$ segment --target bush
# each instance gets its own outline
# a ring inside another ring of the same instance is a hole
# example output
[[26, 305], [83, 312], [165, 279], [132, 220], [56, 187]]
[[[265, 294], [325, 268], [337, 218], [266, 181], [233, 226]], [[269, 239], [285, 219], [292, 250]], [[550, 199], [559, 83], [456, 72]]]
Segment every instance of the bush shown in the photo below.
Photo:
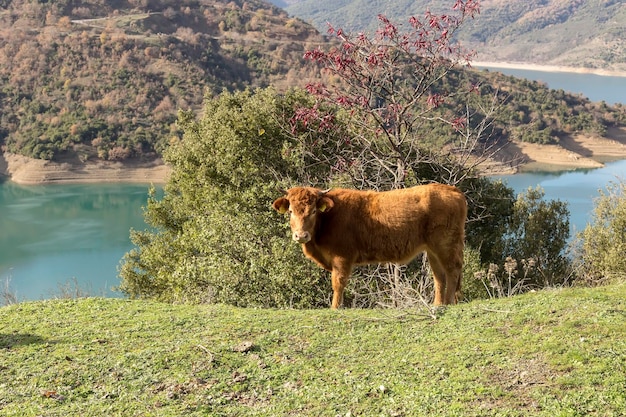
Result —
[[479, 252], [481, 264], [500, 263], [505, 259], [505, 238], [509, 229], [514, 207], [515, 197], [514, 190], [501, 181], [483, 177], [467, 177], [460, 186], [468, 199], [468, 222], [466, 226], [466, 244]]
[[626, 274], [626, 182], [622, 180], [618, 182], [613, 182], [609, 184], [606, 191], [600, 190], [600, 196], [595, 202], [592, 222], [581, 232], [577, 235], [574, 245], [575, 258], [579, 265], [577, 277], [579, 281], [588, 285], [596, 285], [617, 280], [624, 280]]
[[[505, 273], [506, 280], [514, 275], [512, 287], [539, 288], [550, 287], [567, 283], [571, 266], [565, 252], [570, 234], [569, 223], [569, 211], [566, 203], [559, 200], [546, 201], [542, 199], [545, 195], [541, 187], [527, 189], [525, 193], [520, 194], [514, 204], [512, 215], [507, 228], [507, 233], [504, 237], [504, 260], [500, 260], [499, 264], [504, 266], [505, 271], [507, 262], [520, 262], [525, 265], [523, 273]], [[525, 281], [518, 285], [520, 280]]]
[[[287, 125], [295, 103], [307, 100], [305, 93], [293, 91], [279, 97], [271, 88], [254, 92], [223, 93], [218, 99], [207, 100], [202, 118], [196, 121], [191, 113], [180, 112], [179, 123], [186, 134], [180, 143], [172, 145], [164, 157], [173, 169], [162, 200], [151, 198], [146, 211], [146, 220], [155, 230], [132, 232], [131, 239], [137, 247], [124, 257], [120, 273], [122, 279], [121, 290], [133, 298], [152, 298], [172, 302], [217, 302], [245, 306], [284, 307], [304, 307], [327, 306], [330, 284], [325, 272], [304, 257], [299, 246], [288, 240], [287, 222], [277, 216], [269, 205], [280, 192], [280, 177], [305, 182], [298, 174], [303, 160], [285, 154], [284, 150], [294, 148], [290, 142], [294, 136]], [[318, 173], [322, 179], [327, 172], [312, 169], [307, 171], [309, 184], [323, 181], [311, 174]]]
[[[334, 116], [333, 108], [312, 107], [327, 117], [319, 121], [333, 126], [297, 122], [296, 113], [312, 103], [311, 95], [297, 89], [280, 96], [271, 89], [223, 94], [216, 99], [207, 99], [202, 117], [197, 121], [190, 112], [180, 112], [178, 124], [185, 133], [181, 141], [173, 144], [164, 156], [173, 169], [162, 199], [150, 198], [144, 215], [152, 230], [132, 231], [131, 238], [136, 247], [124, 256], [120, 271], [122, 291], [134, 298], [151, 298], [169, 302], [203, 302], [266, 307], [326, 307], [329, 301], [330, 287], [328, 273], [304, 257], [299, 246], [288, 240], [288, 224], [269, 208], [281, 189], [294, 184], [324, 185], [337, 182], [341, 176], [337, 158], [346, 142], [346, 122]], [[558, 281], [565, 264], [561, 254], [568, 230], [567, 210], [562, 202], [542, 202], [543, 193], [534, 189], [514, 202], [512, 190], [500, 182], [468, 175], [459, 185], [469, 198], [470, 218], [468, 225], [464, 292], [466, 299], [494, 296], [483, 280], [472, 279], [487, 265], [504, 263], [507, 255], [517, 259], [536, 258], [542, 274], [531, 277], [533, 285], [541, 286]], [[360, 307], [387, 306], [411, 306], [432, 296], [432, 281], [426, 260], [403, 267], [382, 265], [358, 268], [346, 295], [346, 304]], [[450, 172], [460, 168], [440, 163], [421, 163], [416, 172], [422, 181], [441, 180], [441, 171]]]
[[464, 255], [463, 274], [461, 291], [463, 296], [463, 299], [469, 301], [476, 299], [480, 299], [489, 298], [489, 291], [480, 278], [480, 273], [483, 269], [479, 251], [467, 245], [464, 250]]
[[530, 290], [567, 284], [571, 276], [571, 261], [566, 257], [567, 242], [569, 235], [569, 213], [566, 203], [557, 200], [543, 201], [544, 193], [540, 188], [530, 189], [514, 198], [511, 189], [499, 182], [482, 179], [486, 182], [466, 193], [477, 202], [473, 221], [469, 221], [466, 234], [466, 258], [465, 262], [463, 292], [465, 299], [504, 297], [520, 294]]

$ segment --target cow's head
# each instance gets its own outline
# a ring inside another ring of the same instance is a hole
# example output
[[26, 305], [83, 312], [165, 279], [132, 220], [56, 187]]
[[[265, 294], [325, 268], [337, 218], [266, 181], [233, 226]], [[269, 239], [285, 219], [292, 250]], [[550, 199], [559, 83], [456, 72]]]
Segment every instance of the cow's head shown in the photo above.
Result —
[[293, 240], [299, 243], [307, 243], [313, 238], [320, 214], [327, 212], [334, 206], [333, 200], [326, 195], [328, 191], [323, 191], [318, 189], [307, 187], [297, 187], [287, 190], [286, 195], [274, 201], [272, 207], [280, 213], [289, 213], [289, 217]]

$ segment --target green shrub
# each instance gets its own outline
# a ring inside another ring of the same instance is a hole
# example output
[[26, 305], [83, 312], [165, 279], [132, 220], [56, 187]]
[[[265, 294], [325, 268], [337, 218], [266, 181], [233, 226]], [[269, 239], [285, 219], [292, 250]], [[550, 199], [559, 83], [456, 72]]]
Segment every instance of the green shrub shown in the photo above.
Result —
[[618, 182], [613, 182], [609, 184], [606, 191], [600, 190], [600, 196], [595, 202], [592, 222], [581, 232], [577, 234], [574, 246], [576, 257], [579, 265], [577, 278], [583, 283], [590, 285], [594, 285], [617, 280], [624, 280], [626, 274], [626, 182], [622, 180]]
[[[180, 112], [179, 123], [186, 134], [180, 143], [172, 145], [165, 156], [173, 171], [161, 200], [151, 198], [146, 211], [146, 220], [155, 230], [133, 231], [131, 237], [137, 247], [124, 257], [120, 273], [122, 279], [121, 290], [134, 298], [152, 298], [172, 302], [215, 302], [246, 306], [283, 307], [305, 307], [326, 306], [330, 285], [326, 273], [303, 256], [300, 247], [288, 239], [287, 222], [270, 208], [271, 202], [280, 194], [281, 178], [304, 181], [299, 175], [298, 161], [283, 151], [291, 148], [292, 132], [287, 128], [294, 102], [306, 101], [306, 94], [294, 91], [279, 97], [272, 89], [222, 94], [216, 99], [206, 101], [202, 119], [196, 120], [191, 113]], [[311, 169], [308, 174], [317, 173], [323, 177], [325, 171]], [[305, 179], [311, 183], [317, 182], [315, 176]]]
[[474, 188], [468, 195], [481, 204], [476, 204], [474, 219], [467, 224], [466, 253], [463, 290], [465, 299], [503, 297], [516, 295], [530, 290], [567, 284], [571, 276], [571, 262], [566, 255], [567, 243], [569, 236], [569, 211], [566, 203], [558, 200], [547, 201], [543, 199], [544, 193], [540, 188], [530, 189], [513, 199], [512, 190], [501, 183], [485, 179], [486, 183]]
[[[346, 139], [346, 123], [339, 118], [321, 118], [332, 127], [318, 125], [312, 120], [294, 122], [296, 111], [312, 104], [310, 95], [297, 89], [280, 96], [272, 89], [221, 94], [218, 98], [206, 100], [202, 118], [196, 119], [191, 112], [180, 112], [178, 124], [185, 134], [180, 142], [172, 144], [164, 156], [173, 170], [160, 200], [152, 194], [144, 214], [150, 230], [131, 231], [131, 238], [136, 247], [125, 255], [120, 268], [121, 290], [132, 298], [150, 298], [170, 302], [194, 302], [225, 303], [241, 306], [290, 307], [328, 307], [331, 290], [328, 273], [303, 256], [300, 246], [290, 241], [288, 223], [270, 208], [271, 202], [282, 192], [278, 190], [297, 184], [325, 185], [342, 182], [338, 164]], [[531, 277], [536, 287], [556, 283], [567, 265], [561, 253], [568, 233], [567, 208], [562, 202], [544, 202], [540, 190], [531, 190], [514, 201], [512, 190], [502, 183], [468, 175], [459, 184], [468, 197], [470, 217], [467, 227], [466, 267], [463, 286], [466, 300], [494, 295], [476, 275], [489, 264], [502, 264], [508, 256], [518, 259], [536, 258], [541, 274]], [[406, 306], [430, 297], [432, 282], [426, 262], [418, 262], [386, 272], [387, 265], [358, 268], [346, 294], [347, 305], [371, 307], [383, 305]], [[414, 174], [419, 181], [441, 180], [442, 174], [458, 168], [440, 163], [420, 164]], [[334, 117], [332, 110], [315, 107], [315, 111]]]
[[464, 250], [464, 257], [463, 274], [461, 290], [464, 300], [470, 301], [476, 299], [481, 299], [488, 298], [489, 294], [484, 284], [480, 279], [479, 274], [482, 269], [482, 265], [479, 251], [467, 245]]
[[[559, 200], [544, 201], [545, 192], [539, 187], [529, 189], [524, 193], [520, 194], [514, 204], [512, 215], [507, 228], [507, 233], [504, 237], [504, 258], [498, 264], [503, 265], [512, 260], [528, 264], [523, 273], [516, 273], [516, 278], [512, 285], [516, 286], [519, 280], [524, 280], [523, 286], [527, 288], [541, 288], [564, 284], [569, 280], [570, 264], [565, 252], [570, 234], [569, 223], [569, 211], [566, 203]], [[512, 274], [508, 273], [507, 278]]]

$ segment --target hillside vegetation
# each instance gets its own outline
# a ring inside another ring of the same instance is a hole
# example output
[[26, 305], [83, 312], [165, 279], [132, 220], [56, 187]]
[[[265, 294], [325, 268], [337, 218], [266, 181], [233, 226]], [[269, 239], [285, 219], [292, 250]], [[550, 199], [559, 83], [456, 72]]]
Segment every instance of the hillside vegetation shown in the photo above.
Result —
[[259, 0], [243, 1], [196, 0], [174, 1], [65, 1], [35, 2], [17, 0], [0, 2], [0, 139], [7, 151], [44, 159], [57, 159], [68, 154], [85, 159], [123, 160], [132, 157], [152, 157], [166, 147], [171, 137], [178, 135], [175, 123], [177, 109], [199, 109], [205, 93], [214, 94], [226, 89], [232, 90], [255, 86], [300, 84], [309, 74], [302, 64], [304, 50], [318, 45], [323, 39], [312, 27], [296, 19], [290, 19], [284, 11]]
[[621, 416], [626, 408], [626, 285], [588, 289], [549, 290], [506, 299], [481, 301], [449, 307], [432, 317], [419, 310], [256, 310], [214, 305], [191, 306], [115, 299], [60, 300], [25, 303], [0, 308], [0, 413], [4, 416], [184, 416], [519, 416]]
[[[573, 1], [549, 0], [512, 1], [507, 0], [482, 0], [481, 5], [481, 14], [461, 31], [460, 39], [478, 52], [478, 61], [507, 61], [619, 70], [626, 71], [626, 25], [626, 4], [618, 0], [577, 0]], [[352, 31], [374, 30], [376, 26], [376, 14], [381, 13], [405, 22], [412, 14], [422, 15], [427, 8], [437, 13], [453, 5], [455, 1], [438, 1], [430, 0], [382, 2], [371, 0], [356, 0], [341, 2], [329, 0], [290, 0], [285, 8], [289, 13], [311, 22], [322, 31], [326, 29], [326, 21], [337, 27], [344, 27]]]
[[[211, 0], [173, 2], [169, 0], [72, 2], [61, 0], [46, 2], [8, 1], [0, 3], [0, 142], [2, 150], [42, 159], [87, 161], [92, 160], [122, 161], [130, 158], [151, 159], [159, 155], [180, 133], [175, 123], [177, 110], [200, 109], [204, 94], [214, 95], [225, 89], [232, 91], [250, 87], [271, 85], [279, 90], [303, 85], [309, 80], [319, 79], [319, 71], [313, 64], [305, 65], [302, 58], [305, 51], [319, 46], [330, 47], [330, 42], [301, 20], [289, 17], [285, 11], [258, 0], [227, 2]], [[562, 135], [581, 130], [603, 135], [607, 127], [624, 124], [624, 110], [589, 103], [586, 99], [548, 90], [542, 85], [475, 74], [476, 83], [512, 93], [509, 103], [496, 129], [502, 138], [553, 143]], [[375, 18], [376, 8], [360, 7], [359, 13], [335, 13], [334, 17], [367, 15], [370, 20]], [[389, 14], [401, 14], [401, 3], [395, 4]], [[418, 12], [428, 5], [416, 1], [412, 7]], [[488, 1], [484, 9], [482, 16], [489, 15]]]
[[[176, 2], [169, 0], [104, 2], [100, 0], [32, 2], [22, 0], [0, 1], [0, 144], [1, 150], [41, 159], [64, 161], [154, 159], [181, 133], [175, 122], [178, 109], [199, 111], [204, 95], [214, 96], [225, 89], [232, 91], [250, 87], [271, 85], [279, 91], [321, 78], [316, 65], [302, 61], [304, 52], [317, 47], [329, 48], [333, 45], [311, 26], [296, 18], [290, 18], [285, 11], [259, 0], [242, 1], [190, 0]], [[603, 135], [608, 127], [625, 125], [625, 109], [590, 103], [585, 98], [548, 90], [544, 85], [473, 72], [470, 77], [487, 92], [504, 91], [510, 96], [495, 129], [498, 138], [553, 143], [571, 132], [584, 131]], [[440, 89], [465, 88], [464, 77], [451, 77]], [[445, 132], [435, 129], [430, 133], [434, 144], [447, 136]], [[360, 11], [372, 19], [377, 14], [373, 7], [362, 7]], [[427, 6], [421, 2], [415, 2], [417, 8]], [[400, 1], [394, 10], [402, 10]]]

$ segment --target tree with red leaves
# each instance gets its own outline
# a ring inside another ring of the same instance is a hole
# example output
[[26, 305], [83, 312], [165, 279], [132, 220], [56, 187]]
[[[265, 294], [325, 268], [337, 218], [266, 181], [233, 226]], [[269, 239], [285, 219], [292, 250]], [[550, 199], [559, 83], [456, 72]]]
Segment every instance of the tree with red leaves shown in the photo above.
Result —
[[[449, 14], [437, 14], [427, 10], [422, 17], [412, 16], [405, 25], [397, 24], [383, 15], [379, 15], [379, 28], [372, 37], [364, 33], [353, 35], [329, 25], [328, 33], [338, 40], [338, 45], [326, 51], [319, 48], [307, 51], [304, 58], [319, 64], [327, 82], [310, 83], [306, 89], [318, 100], [312, 108], [298, 111], [292, 122], [294, 126], [306, 126], [317, 120], [316, 124], [331, 129], [336, 117], [345, 117], [351, 132], [332, 159], [337, 169], [348, 175], [354, 186], [366, 188], [400, 188], [420, 181], [419, 166], [441, 159], [445, 148], [447, 157], [455, 153], [458, 170], [445, 169], [447, 178], [436, 178], [441, 182], [458, 183], [462, 178], [461, 170], [481, 159], [469, 157], [486, 138], [481, 138], [490, 122], [484, 111], [478, 123], [470, 119], [478, 112], [470, 110], [471, 106], [458, 104], [469, 102], [478, 92], [477, 86], [466, 81], [463, 88], [450, 91], [442, 85], [445, 78], [461, 67], [468, 66], [474, 53], [464, 50], [454, 39], [454, 35], [464, 22], [479, 13], [479, 3], [475, 0], [456, 0]], [[433, 144], [429, 137], [434, 125], [442, 125], [448, 136], [442, 143]], [[321, 112], [322, 105], [336, 106], [340, 111]], [[432, 144], [440, 148], [433, 153]]]

